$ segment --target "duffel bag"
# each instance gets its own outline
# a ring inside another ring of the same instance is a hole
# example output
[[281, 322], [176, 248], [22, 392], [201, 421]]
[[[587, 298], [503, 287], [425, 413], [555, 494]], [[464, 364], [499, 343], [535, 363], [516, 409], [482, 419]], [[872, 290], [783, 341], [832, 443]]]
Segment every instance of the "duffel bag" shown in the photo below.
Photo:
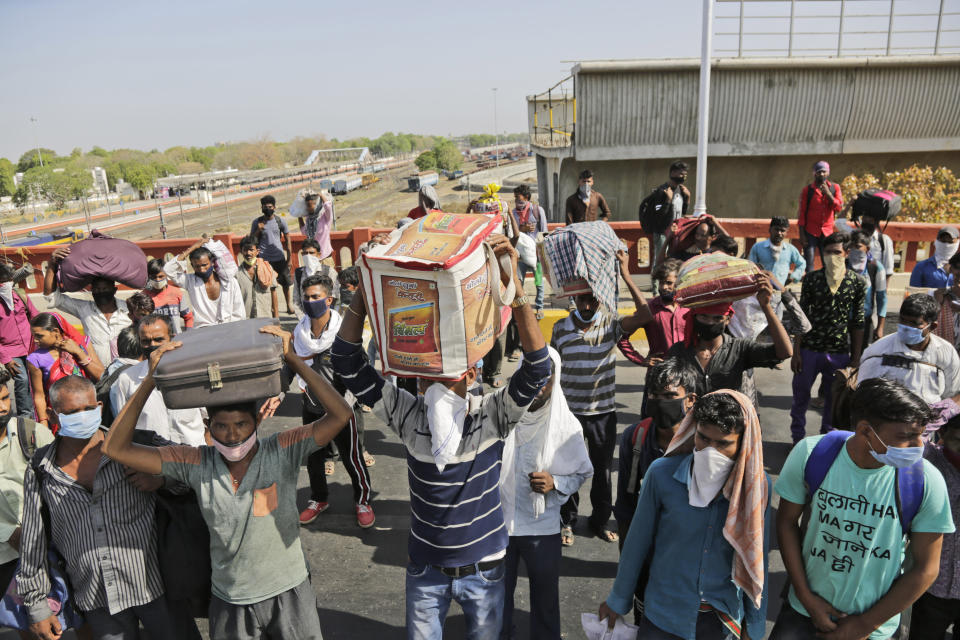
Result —
[[279, 337], [259, 332], [262, 327], [280, 322], [272, 318], [257, 318], [191, 329], [178, 335], [177, 340], [183, 346], [165, 354], [158, 364], [154, 378], [168, 409], [187, 409], [247, 402], [277, 396], [281, 391], [282, 345]]
[[695, 307], [735, 301], [756, 294], [760, 287], [762, 275], [757, 265], [748, 260], [732, 257], [718, 252], [696, 256], [683, 263], [678, 276], [675, 300], [677, 304], [687, 307]]
[[71, 245], [69, 255], [60, 262], [59, 269], [59, 279], [63, 290], [69, 292], [77, 292], [88, 286], [95, 277], [105, 278], [122, 284], [133, 289], [141, 289], [146, 286], [148, 277], [146, 254], [132, 241], [107, 236], [94, 229], [87, 238]]
[[899, 213], [902, 202], [901, 196], [891, 191], [874, 188], [870, 188], [861, 192], [853, 202], [852, 208], [854, 221], [859, 219], [865, 214], [878, 221], [886, 221], [892, 219]]

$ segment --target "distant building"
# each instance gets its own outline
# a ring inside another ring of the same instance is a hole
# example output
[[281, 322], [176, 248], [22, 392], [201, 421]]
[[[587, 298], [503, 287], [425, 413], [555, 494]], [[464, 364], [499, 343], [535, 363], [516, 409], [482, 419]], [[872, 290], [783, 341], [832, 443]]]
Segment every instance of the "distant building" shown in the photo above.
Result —
[[14, 180], [14, 184], [17, 188], [22, 182], [24, 177], [24, 173], [22, 172], [16, 172], [14, 175], [13, 180]]
[[109, 193], [109, 184], [106, 171], [101, 167], [97, 166], [92, 169], [91, 172], [93, 179], [93, 192], [97, 194], [104, 194]]

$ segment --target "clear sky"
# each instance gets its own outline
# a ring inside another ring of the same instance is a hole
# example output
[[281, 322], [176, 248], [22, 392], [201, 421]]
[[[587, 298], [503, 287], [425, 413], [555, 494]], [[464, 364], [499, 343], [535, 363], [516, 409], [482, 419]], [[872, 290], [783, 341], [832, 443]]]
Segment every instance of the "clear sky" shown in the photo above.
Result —
[[0, 0], [0, 155], [15, 160], [35, 143], [30, 117], [36, 116], [39, 144], [66, 155], [73, 147], [137, 148], [146, 149], [252, 139], [264, 135], [279, 140], [322, 133], [330, 137], [377, 136], [387, 130], [446, 135], [493, 131], [493, 87], [498, 87], [498, 123], [501, 131], [526, 131], [525, 95], [544, 90], [567, 74], [574, 59], [699, 56], [700, 0], [679, 0], [663, 3], [644, 0], [433, 2], [416, 1], [164, 0], [159, 2], [121, 1]]

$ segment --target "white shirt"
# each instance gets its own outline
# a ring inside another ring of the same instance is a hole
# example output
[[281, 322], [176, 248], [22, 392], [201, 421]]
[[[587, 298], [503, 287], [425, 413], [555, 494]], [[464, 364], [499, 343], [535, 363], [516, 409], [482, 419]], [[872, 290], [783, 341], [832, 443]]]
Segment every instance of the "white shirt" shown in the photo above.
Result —
[[[171, 410], [167, 408], [158, 389], [154, 389], [148, 397], [136, 426], [137, 429], [152, 431], [170, 441], [195, 447], [205, 445], [204, 434], [205, 428], [200, 409], [187, 409]], [[125, 370], [119, 375], [110, 392], [111, 402], [114, 412], [118, 414], [123, 406], [134, 394], [148, 373], [149, 361], [145, 360]]]
[[112, 360], [110, 348], [111, 341], [117, 337], [122, 329], [132, 324], [125, 301], [116, 298], [117, 310], [111, 314], [109, 319], [101, 312], [92, 299], [79, 298], [68, 295], [56, 289], [51, 295], [45, 296], [48, 306], [58, 309], [77, 317], [80, 321], [85, 335], [89, 337], [94, 351], [103, 365], [108, 365]]
[[884, 268], [885, 272], [888, 276], [894, 273], [894, 249], [892, 239], [886, 234], [883, 235], [883, 246], [881, 247], [880, 235], [879, 230], [875, 230], [870, 239], [871, 243], [869, 249], [874, 259]]
[[[930, 335], [930, 342], [924, 351], [915, 351], [902, 342], [897, 334], [890, 334], [871, 344], [863, 353], [858, 374], [858, 382], [873, 378], [885, 378], [899, 382], [918, 395], [929, 405], [957, 394], [960, 371], [960, 357], [954, 347], [947, 341], [935, 335]], [[883, 364], [883, 355], [898, 355], [915, 361], [905, 368]]]
[[673, 190], [674, 192], [672, 200], [673, 220], [677, 220], [681, 218], [683, 214], [683, 197], [679, 186]]
[[186, 290], [190, 298], [194, 314], [194, 328], [231, 322], [246, 319], [241, 288], [234, 278], [220, 278], [221, 292], [217, 300], [211, 300], [207, 295], [204, 281], [197, 275], [187, 273], [183, 264], [175, 259], [165, 264], [163, 268], [165, 274], [178, 286]]

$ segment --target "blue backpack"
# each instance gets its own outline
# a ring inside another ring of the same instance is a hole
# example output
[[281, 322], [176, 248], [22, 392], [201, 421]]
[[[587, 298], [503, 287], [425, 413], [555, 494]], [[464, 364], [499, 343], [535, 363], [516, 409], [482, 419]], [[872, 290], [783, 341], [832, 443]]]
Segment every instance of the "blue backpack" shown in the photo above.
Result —
[[[918, 512], [924, 495], [925, 483], [922, 459], [909, 467], [896, 469], [896, 506], [904, 536], [909, 533], [912, 521]], [[854, 435], [853, 431], [835, 430], [824, 435], [814, 448], [806, 462], [804, 470], [804, 479], [810, 499], [815, 495], [848, 438]]]

